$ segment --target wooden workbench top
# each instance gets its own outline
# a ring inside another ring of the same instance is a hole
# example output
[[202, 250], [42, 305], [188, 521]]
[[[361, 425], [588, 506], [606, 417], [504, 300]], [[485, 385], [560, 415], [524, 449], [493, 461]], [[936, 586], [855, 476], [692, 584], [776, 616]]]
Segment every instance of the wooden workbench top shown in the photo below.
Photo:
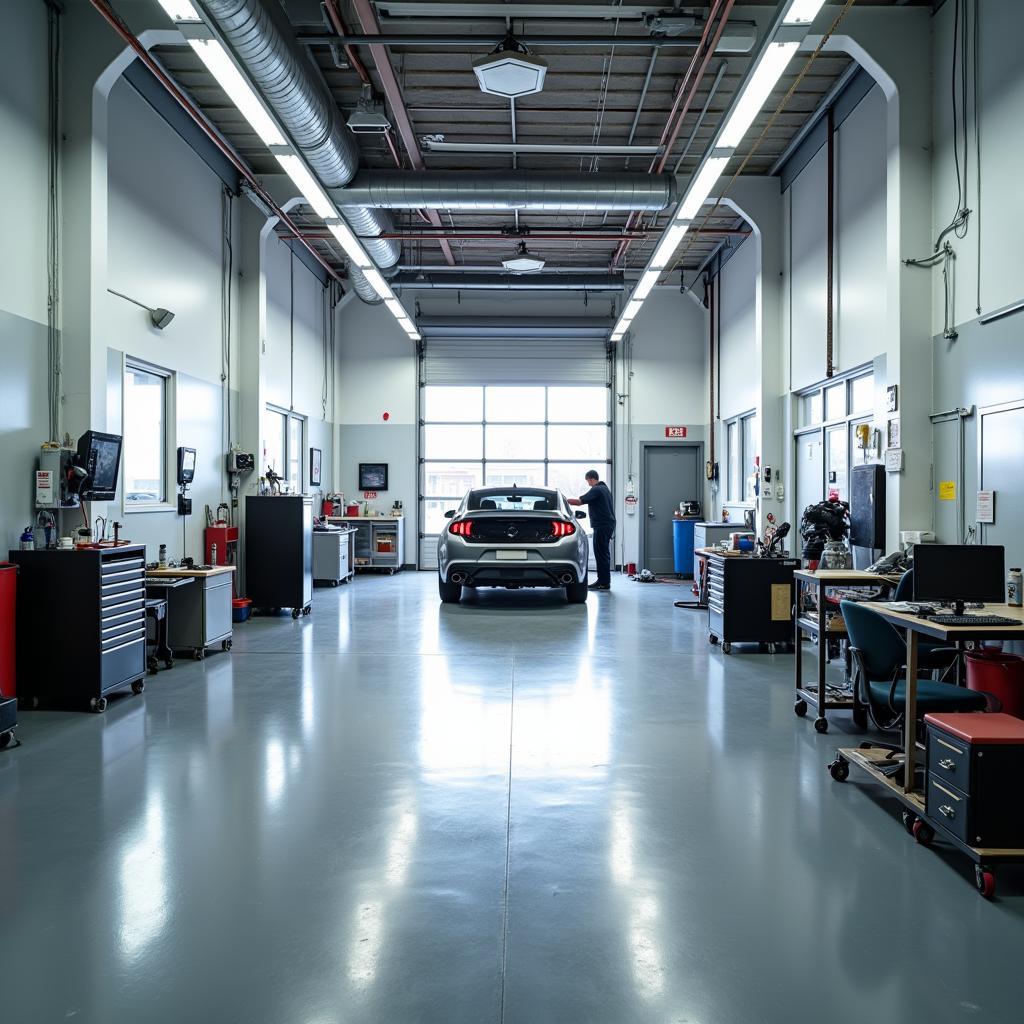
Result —
[[236, 566], [218, 566], [211, 569], [183, 568], [147, 569], [145, 576], [155, 578], [209, 577], [227, 573], [232, 573], [236, 571]]
[[876, 574], [861, 570], [844, 570], [820, 569], [818, 570], [797, 570], [793, 575], [799, 579], [811, 582], [822, 582], [837, 585], [851, 585], [892, 584], [900, 580], [901, 576], [893, 574]]
[[328, 522], [372, 522], [377, 521], [392, 522], [405, 519], [405, 516], [381, 515], [376, 515], [372, 516], [331, 516], [327, 517]]

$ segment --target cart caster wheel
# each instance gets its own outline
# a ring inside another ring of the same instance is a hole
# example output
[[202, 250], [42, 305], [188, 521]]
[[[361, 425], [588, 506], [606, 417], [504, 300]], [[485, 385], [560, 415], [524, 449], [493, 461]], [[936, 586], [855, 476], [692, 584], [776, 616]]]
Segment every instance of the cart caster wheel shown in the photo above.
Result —
[[90, 711], [96, 714], [103, 714], [107, 708], [107, 699], [104, 697], [90, 699], [89, 706]]
[[723, 654], [724, 653], [727, 655], [731, 654], [732, 649], [732, 645], [728, 642], [724, 642], [722, 645]]
[[849, 762], [842, 758], [838, 758], [828, 765], [828, 769], [833, 780], [840, 782], [844, 782], [848, 779], [849, 773]]
[[205, 655], [205, 648], [197, 648], [193, 650], [193, 659], [197, 661], [203, 660]]
[[794, 712], [796, 716], [801, 718], [806, 716], [808, 709], [808, 703], [803, 699], [798, 699], [794, 705]]
[[767, 644], [767, 650], [770, 655], [773, 655], [777, 653], [777, 646], [774, 642]]
[[980, 864], [975, 866], [975, 881], [977, 889], [982, 896], [987, 899], [992, 899], [995, 894], [995, 877], [993, 872], [984, 865]]
[[904, 810], [901, 816], [903, 825], [908, 834], [913, 835], [914, 831], [914, 827], [918, 819], [913, 813], [907, 810]]
[[158, 662], [156, 658], [149, 658], [147, 661], [147, 672], [151, 675], [156, 675], [159, 670]]
[[919, 818], [913, 823], [912, 832], [915, 840], [921, 845], [927, 847], [932, 843], [935, 834], [933, 829], [927, 822]]
[[10, 745], [13, 743], [14, 737], [13, 729], [0, 733], [0, 750], [6, 749]]
[[815, 718], [814, 727], [816, 732], [823, 734], [828, 731], [828, 722], [825, 717]]
[[311, 613], [311, 606], [306, 606], [302, 611], [303, 616], [309, 616]]
[[228, 652], [233, 648], [233, 642], [231, 638], [223, 640], [221, 646], [223, 651]]
[[718, 637], [714, 635], [709, 635], [708, 640], [710, 645], [718, 645], [719, 641]]
[[131, 685], [131, 690], [134, 695], [141, 695], [145, 690], [145, 680], [136, 680]]
[[298, 619], [301, 613], [301, 609], [293, 608], [292, 611], [292, 619]]

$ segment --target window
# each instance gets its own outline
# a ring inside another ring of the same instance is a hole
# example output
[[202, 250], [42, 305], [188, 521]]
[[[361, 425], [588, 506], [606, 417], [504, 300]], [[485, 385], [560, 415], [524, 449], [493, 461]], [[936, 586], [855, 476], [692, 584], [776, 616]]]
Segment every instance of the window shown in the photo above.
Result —
[[168, 501], [167, 467], [170, 378], [169, 372], [129, 360], [125, 365], [123, 393], [123, 421], [124, 503], [126, 511], [143, 510], [149, 507], [166, 505]]
[[288, 489], [294, 492], [301, 492], [303, 488], [304, 417], [269, 405], [264, 410], [262, 427], [263, 443], [263, 463], [259, 468], [261, 475], [269, 468], [288, 483]]
[[444, 512], [457, 506], [467, 491], [479, 486], [555, 487], [572, 497], [586, 491], [585, 472], [593, 467], [605, 476], [609, 453], [609, 388], [598, 386], [453, 386], [427, 385], [422, 388], [423, 423], [421, 429], [423, 533], [427, 538], [436, 535], [444, 526]]
[[754, 460], [756, 456], [756, 413], [752, 412], [733, 419], [725, 423], [726, 439], [726, 459], [727, 469], [725, 495], [725, 501], [731, 503], [753, 503], [755, 499], [754, 490]]

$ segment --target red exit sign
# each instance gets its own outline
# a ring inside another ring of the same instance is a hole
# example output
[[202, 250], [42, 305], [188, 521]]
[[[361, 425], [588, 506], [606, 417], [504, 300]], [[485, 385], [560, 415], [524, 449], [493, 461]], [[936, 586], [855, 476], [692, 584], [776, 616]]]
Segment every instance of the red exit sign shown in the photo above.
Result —
[[685, 438], [687, 435], [687, 426], [665, 426], [665, 438]]
[[364, 500], [372, 500], [378, 498], [378, 493], [379, 492], [375, 491], [368, 490], [363, 492]]

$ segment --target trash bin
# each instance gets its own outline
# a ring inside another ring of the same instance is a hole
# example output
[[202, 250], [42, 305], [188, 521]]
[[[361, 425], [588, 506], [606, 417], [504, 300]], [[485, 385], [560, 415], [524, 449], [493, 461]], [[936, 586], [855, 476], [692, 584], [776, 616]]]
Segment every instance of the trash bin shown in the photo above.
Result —
[[693, 518], [673, 519], [673, 549], [674, 571], [678, 576], [692, 577], [694, 556], [694, 529], [697, 519]]
[[994, 694], [1002, 704], [1002, 711], [1013, 716], [1024, 719], [1024, 657], [990, 650], [968, 652], [966, 656], [968, 689]]

